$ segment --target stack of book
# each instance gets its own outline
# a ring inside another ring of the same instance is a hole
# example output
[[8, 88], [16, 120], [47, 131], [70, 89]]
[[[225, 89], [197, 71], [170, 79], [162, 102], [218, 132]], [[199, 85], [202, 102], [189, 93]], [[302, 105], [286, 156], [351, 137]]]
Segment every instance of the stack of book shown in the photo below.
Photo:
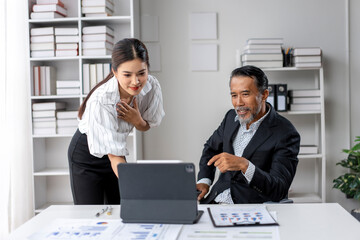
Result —
[[55, 79], [56, 77], [55, 68], [51, 66], [33, 66], [33, 82], [32, 87], [33, 85], [33, 91], [32, 95], [35, 96], [55, 95]]
[[82, 0], [82, 12], [85, 16], [86, 17], [103, 17], [112, 16], [114, 11], [114, 4], [112, 1], [108, 0]]
[[289, 90], [290, 104], [290, 110], [293, 111], [316, 111], [321, 110], [320, 90], [316, 89], [309, 89], [307, 90]]
[[86, 63], [88, 64], [83, 64], [83, 92], [84, 94], [88, 94], [91, 89], [98, 83], [107, 77], [108, 75], [111, 71], [111, 67], [110, 63], [102, 63], [90, 64]]
[[31, 57], [37, 58], [38, 57], [54, 57], [55, 43], [54, 31], [54, 27], [42, 27], [40, 28], [31, 28], [30, 33], [30, 45]]
[[256, 66], [260, 68], [270, 68], [283, 67], [283, 57], [281, 47], [283, 44], [283, 38], [251, 38], [247, 40], [247, 43], [242, 53], [241, 60], [243, 66], [248, 65], [252, 65]]
[[83, 56], [98, 56], [111, 55], [114, 44], [114, 30], [107, 26], [103, 25], [104, 26], [92, 26], [82, 28], [83, 36], [82, 38], [83, 40], [82, 44]]
[[300, 145], [299, 154], [317, 154], [318, 152], [318, 147], [315, 145]]
[[33, 103], [32, 106], [33, 129], [33, 134], [36, 135], [52, 134], [56, 134], [56, 111], [61, 109], [65, 109], [65, 103], [61, 102], [44, 102], [42, 103]]
[[292, 60], [294, 67], [321, 67], [321, 49], [317, 47], [312, 47], [314, 48], [294, 48], [293, 54], [293, 58]]
[[36, 0], [36, 4], [32, 6], [32, 11], [30, 15], [31, 20], [32, 19], [49, 19], [66, 17], [67, 15], [67, 10], [65, 7], [64, 3], [59, 0]]
[[56, 81], [56, 91], [57, 95], [79, 95], [80, 93], [80, 81], [78, 80], [60, 80]]
[[56, 50], [56, 55], [57, 57], [61, 57], [78, 56], [78, 51], [79, 35], [78, 28], [60, 28], [56, 27], [55, 30]]
[[78, 125], [77, 114], [79, 113], [76, 111], [58, 111], [56, 115], [57, 117], [57, 121], [56, 119], [57, 125], [57, 133], [60, 134], [71, 134], [75, 133], [76, 130]]

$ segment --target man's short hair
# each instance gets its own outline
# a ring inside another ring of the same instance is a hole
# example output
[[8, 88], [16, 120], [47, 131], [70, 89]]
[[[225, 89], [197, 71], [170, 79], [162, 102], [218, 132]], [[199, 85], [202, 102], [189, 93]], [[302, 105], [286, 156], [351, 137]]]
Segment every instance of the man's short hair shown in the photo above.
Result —
[[268, 90], [268, 79], [264, 72], [259, 68], [251, 65], [247, 65], [242, 67], [234, 69], [231, 74], [230, 79], [230, 84], [233, 77], [244, 76], [246, 76], [254, 79], [259, 93], [263, 93], [267, 88]]

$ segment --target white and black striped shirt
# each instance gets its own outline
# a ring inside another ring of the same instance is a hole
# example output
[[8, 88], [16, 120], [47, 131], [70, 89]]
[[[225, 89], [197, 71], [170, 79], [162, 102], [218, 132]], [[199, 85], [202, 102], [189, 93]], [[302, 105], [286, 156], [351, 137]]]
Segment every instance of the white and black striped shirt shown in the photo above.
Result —
[[[86, 104], [86, 108], [78, 126], [80, 132], [86, 134], [88, 143], [89, 150], [92, 155], [100, 158], [108, 154], [112, 154], [118, 156], [125, 156], [129, 154], [126, 145], [126, 138], [135, 126], [121, 119], [117, 118], [116, 104], [120, 101], [120, 96], [118, 86], [118, 81], [115, 76], [108, 81], [93, 92]], [[155, 77], [148, 75], [148, 80], [141, 92], [136, 98], [141, 116], [152, 127], [160, 125], [161, 121], [165, 114], [163, 108], [163, 103], [161, 89], [159, 82]]]

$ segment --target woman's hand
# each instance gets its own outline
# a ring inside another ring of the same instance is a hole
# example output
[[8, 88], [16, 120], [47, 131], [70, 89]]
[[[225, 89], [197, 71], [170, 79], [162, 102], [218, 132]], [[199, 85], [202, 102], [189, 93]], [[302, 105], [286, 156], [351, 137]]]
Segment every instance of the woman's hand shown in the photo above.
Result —
[[116, 109], [118, 114], [118, 118], [119, 118], [134, 125], [135, 126], [137, 130], [144, 131], [148, 130], [150, 127], [148, 123], [143, 119], [140, 113], [137, 103], [137, 99], [135, 98], [133, 102], [134, 106], [132, 107], [125, 102], [121, 100], [120, 103], [117, 103], [117, 107]]
[[111, 166], [116, 176], [118, 177], [118, 172], [117, 165], [120, 163], [126, 163], [126, 160], [124, 156], [118, 156], [110, 154], [108, 154], [109, 159], [111, 163]]

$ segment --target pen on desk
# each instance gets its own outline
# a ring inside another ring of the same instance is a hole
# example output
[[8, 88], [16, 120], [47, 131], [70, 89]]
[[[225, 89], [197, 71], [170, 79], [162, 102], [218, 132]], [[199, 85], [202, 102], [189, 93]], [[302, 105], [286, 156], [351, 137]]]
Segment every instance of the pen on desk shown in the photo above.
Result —
[[99, 217], [100, 215], [108, 210], [108, 207], [104, 208], [95, 214], [96, 217]]
[[112, 215], [112, 208], [113, 210], [112, 206], [109, 206], [108, 210], [107, 211], [107, 215]]

